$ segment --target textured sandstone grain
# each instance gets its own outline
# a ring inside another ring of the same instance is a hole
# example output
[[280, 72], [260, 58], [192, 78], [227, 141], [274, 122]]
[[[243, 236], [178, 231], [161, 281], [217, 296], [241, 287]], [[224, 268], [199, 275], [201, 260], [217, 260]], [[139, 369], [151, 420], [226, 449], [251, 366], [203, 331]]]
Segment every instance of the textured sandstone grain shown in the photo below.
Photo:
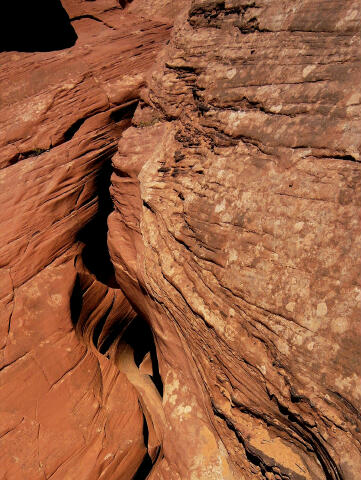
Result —
[[[63, 2], [77, 34], [77, 41], [73, 47], [50, 52], [43, 36], [42, 52], [15, 52], [9, 39], [9, 51], [1, 53], [0, 96], [0, 194], [2, 208], [0, 214], [0, 296], [1, 300], [0, 347], [0, 477], [8, 480], [57, 479], [129, 479], [135, 474], [145, 454], [142, 409], [138, 402], [138, 394], [122, 372], [106, 358], [82, 345], [73, 330], [73, 324], [80, 319], [80, 326], [86, 325], [86, 335], [91, 336], [97, 323], [107, 318], [107, 325], [125, 316], [123, 295], [114, 285], [103, 247], [106, 243], [107, 183], [110, 160], [122, 131], [129, 126], [146, 70], [151, 66], [157, 52], [169, 37], [169, 25], [124, 13], [116, 2], [75, 2]], [[86, 262], [85, 267], [80, 260], [83, 251]]]
[[[360, 108], [360, 6], [358, 1], [209, 0], [175, 1], [63, 0], [69, 36], [61, 49], [50, 50], [51, 31], [36, 37], [38, 51], [8, 48], [15, 37], [7, 37], [6, 50], [0, 54], [0, 200], [3, 207], [0, 213], [0, 474], [4, 479], [215, 480], [360, 480], [361, 347]], [[144, 319], [153, 331], [158, 363], [155, 358]], [[170, 24], [176, 22], [168, 45]], [[110, 198], [108, 191], [112, 163]]]
[[109, 245], [121, 289], [149, 320], [155, 333], [165, 394], [163, 404], [168, 426], [163, 447], [166, 460], [182, 479], [209, 478], [232, 478], [358, 479], [361, 468], [360, 443], [360, 257], [360, 73], [359, 8], [358, 2], [287, 2], [195, 1], [174, 30], [171, 42], [160, 58], [134, 117], [134, 126], [124, 133], [115, 156], [112, 193], [116, 209], [109, 219]]

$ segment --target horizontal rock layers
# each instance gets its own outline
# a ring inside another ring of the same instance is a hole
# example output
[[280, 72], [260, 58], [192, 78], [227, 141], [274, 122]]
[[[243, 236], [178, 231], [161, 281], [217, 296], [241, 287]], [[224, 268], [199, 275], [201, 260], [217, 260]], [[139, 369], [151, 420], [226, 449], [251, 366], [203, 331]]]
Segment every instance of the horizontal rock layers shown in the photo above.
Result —
[[[200, 0], [186, 2], [97, 0], [92, 2], [63, 0], [51, 14], [52, 29], [35, 36], [33, 44], [9, 36], [0, 57], [0, 146], [1, 183], [0, 278], [0, 462], [6, 480], [31, 479], [246, 480], [358, 480], [361, 469], [360, 436], [361, 371], [360, 288], [360, 6], [356, 1]], [[60, 24], [67, 33], [58, 44], [53, 42]]]
[[171, 41], [162, 54], [133, 119], [133, 127], [123, 133], [114, 162], [111, 191], [116, 209], [109, 219], [109, 246], [118, 282], [128, 298], [150, 322], [156, 338], [160, 369], [164, 385], [163, 407], [166, 419], [163, 452], [172, 472], [154, 478], [209, 479], [358, 479], [361, 468], [360, 443], [360, 127], [360, 77], [359, 6], [356, 2], [206, 1], [195, 0], [178, 22]]

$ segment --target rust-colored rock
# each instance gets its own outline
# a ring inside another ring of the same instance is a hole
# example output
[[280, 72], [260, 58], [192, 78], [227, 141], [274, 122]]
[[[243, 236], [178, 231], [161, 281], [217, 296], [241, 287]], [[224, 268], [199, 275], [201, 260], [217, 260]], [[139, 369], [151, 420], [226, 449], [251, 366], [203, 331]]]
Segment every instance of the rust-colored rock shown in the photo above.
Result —
[[360, 79], [359, 6], [354, 2], [287, 2], [195, 1], [175, 30], [170, 44], [163, 53], [134, 116], [134, 126], [124, 133], [113, 161], [112, 192], [116, 209], [109, 219], [109, 245], [121, 289], [149, 321], [155, 334], [164, 389], [163, 405], [167, 423], [163, 446], [166, 464], [183, 479], [259, 478], [326, 479], [358, 480], [361, 469], [360, 442], [360, 210]]
[[9, 37], [5, 52], [1, 53], [0, 172], [1, 219], [0, 240], [1, 273], [0, 372], [0, 477], [5, 479], [129, 479], [136, 473], [146, 453], [143, 430], [143, 411], [138, 402], [138, 394], [127, 379], [111, 361], [79, 342], [73, 327], [80, 333], [84, 327], [84, 341], [96, 341], [100, 333], [94, 330], [98, 320], [110, 327], [117, 320], [117, 326], [136, 316], [116, 284], [106, 248], [106, 216], [111, 209], [108, 192], [110, 160], [122, 131], [129, 126], [147, 69], [151, 66], [159, 49], [169, 38], [169, 25], [125, 13], [116, 2], [92, 2], [81, 2], [63, 2], [77, 38], [73, 47], [54, 50], [51, 35], [39, 36], [33, 44]]
[[27, 46], [9, 36], [1, 54], [0, 167], [1, 224], [0, 237], [0, 469], [4, 479], [217, 480], [359, 480], [361, 468], [360, 429], [361, 393], [360, 174], [360, 7], [357, 1], [206, 0], [172, 1], [63, 0], [60, 20], [68, 35], [56, 44], [51, 29]]

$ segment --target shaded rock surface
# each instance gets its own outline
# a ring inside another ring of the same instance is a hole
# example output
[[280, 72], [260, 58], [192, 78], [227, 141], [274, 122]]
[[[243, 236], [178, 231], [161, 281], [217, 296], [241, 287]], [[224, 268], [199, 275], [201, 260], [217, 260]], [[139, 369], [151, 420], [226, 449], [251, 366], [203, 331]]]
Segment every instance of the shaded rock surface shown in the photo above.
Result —
[[53, 21], [68, 32], [65, 42], [54, 44], [51, 28], [28, 48], [15, 37], [2, 40], [0, 84], [0, 194], [3, 207], [0, 213], [0, 462], [4, 479], [93, 479], [211, 480], [230, 479], [358, 480], [361, 471], [360, 428], [361, 381], [360, 280], [360, 2], [259, 0], [255, 2], [210, 0], [172, 1], [63, 0]]

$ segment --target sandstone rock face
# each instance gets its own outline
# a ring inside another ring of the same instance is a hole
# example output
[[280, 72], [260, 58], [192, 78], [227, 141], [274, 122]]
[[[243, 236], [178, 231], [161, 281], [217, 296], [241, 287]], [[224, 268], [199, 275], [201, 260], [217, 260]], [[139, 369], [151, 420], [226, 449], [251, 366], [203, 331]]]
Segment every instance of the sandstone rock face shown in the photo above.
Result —
[[108, 241], [119, 284], [127, 297], [149, 321], [155, 334], [164, 389], [163, 406], [166, 420], [163, 445], [164, 461], [160, 461], [158, 478], [204, 479], [359, 479], [361, 468], [360, 443], [360, 297], [360, 79], [359, 4], [355, 2], [194, 1], [177, 23], [170, 43], [159, 59], [133, 120], [133, 127], [124, 132], [113, 162], [112, 195], [116, 209], [110, 216]]
[[[61, 0], [49, 14], [53, 27], [24, 44], [16, 37], [1, 38], [0, 109], [0, 225], [0, 473], [4, 479], [239, 480], [359, 480], [361, 468], [360, 429], [361, 392], [360, 179], [360, 4], [355, 1], [210, 0], [174, 1]], [[65, 34], [60, 40], [55, 33], [59, 27]], [[8, 6], [10, 20], [16, 9]]]
[[169, 25], [125, 13], [116, 2], [64, 2], [69, 23], [76, 33], [74, 46], [55, 44], [48, 35], [39, 35], [35, 44], [18, 42], [9, 37], [1, 54], [0, 166], [1, 225], [0, 232], [0, 288], [1, 308], [0, 331], [0, 478], [10, 480], [31, 479], [129, 479], [135, 475], [146, 453], [143, 430], [143, 412], [138, 400], [138, 393], [115, 365], [95, 349], [87, 349], [75, 334], [73, 325], [88, 344], [94, 342], [105, 351], [108, 347], [94, 327], [102, 321], [108, 333], [114, 323], [121, 329], [121, 320], [126, 324], [136, 316], [116, 284], [106, 248], [106, 216], [111, 208], [108, 191], [110, 161], [122, 131], [129, 126], [146, 72], [169, 36]]

